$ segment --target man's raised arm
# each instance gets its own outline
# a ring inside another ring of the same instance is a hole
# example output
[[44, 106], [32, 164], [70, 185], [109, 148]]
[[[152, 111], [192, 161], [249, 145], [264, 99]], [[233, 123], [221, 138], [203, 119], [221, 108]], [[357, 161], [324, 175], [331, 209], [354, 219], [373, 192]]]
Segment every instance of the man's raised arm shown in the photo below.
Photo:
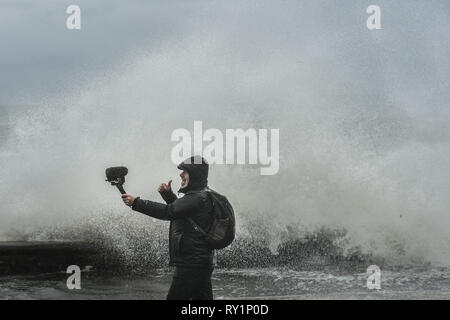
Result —
[[164, 201], [168, 204], [172, 203], [173, 201], [177, 200], [177, 197], [173, 192], [171, 188], [172, 179], [167, 184], [163, 183], [157, 189]]
[[199, 207], [199, 202], [197, 197], [192, 194], [188, 194], [183, 197], [176, 200], [171, 203], [167, 204], [160, 203], [148, 200], [143, 200], [138, 197], [134, 199], [131, 206], [134, 211], [137, 211], [152, 217], [163, 220], [172, 220], [186, 217], [189, 215]]

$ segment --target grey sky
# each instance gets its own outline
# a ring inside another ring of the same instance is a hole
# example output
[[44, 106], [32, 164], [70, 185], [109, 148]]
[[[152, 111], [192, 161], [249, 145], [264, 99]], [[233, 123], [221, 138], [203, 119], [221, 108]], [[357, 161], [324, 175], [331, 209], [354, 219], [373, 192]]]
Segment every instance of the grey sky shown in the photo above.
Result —
[[[450, 3], [445, 1], [339, 1], [339, 5], [334, 1], [186, 1], [63, 1], [1, 0], [0, 5], [0, 105], [20, 105], [22, 96], [49, 95], [92, 73], [105, 72], [118, 61], [137, 50], [157, 50], [164, 42], [183, 38], [198, 30], [206, 32], [228, 31], [247, 41], [254, 41], [254, 48], [267, 48], [268, 44], [291, 51], [311, 44], [311, 39], [316, 39], [319, 46], [323, 41], [333, 43], [334, 52], [328, 52], [324, 64], [342, 63], [349, 64], [370, 76], [378, 77], [380, 69], [385, 77], [391, 77], [397, 84], [399, 90], [414, 87], [421, 81], [421, 91], [435, 91], [437, 100], [443, 103], [448, 99], [449, 64], [447, 59], [450, 55], [449, 31]], [[365, 10], [372, 2], [382, 7], [382, 31], [369, 32], [365, 27]], [[70, 31], [65, 28], [66, 7], [74, 3], [80, 5], [82, 12], [82, 31]], [[422, 94], [415, 89], [411, 94]]]
[[[0, 1], [0, 42], [3, 44], [0, 49], [0, 68], [1, 72], [0, 83], [1, 91], [0, 104], [6, 105], [10, 104], [15, 105], [20, 104], [20, 97], [24, 95], [47, 95], [62, 89], [81, 77], [88, 77], [92, 73], [106, 71], [124, 56], [136, 49], [143, 48], [149, 49], [157, 47], [167, 39], [183, 36], [187, 18], [197, 5], [184, 6], [183, 2], [174, 3], [143, 1], [45, 1]], [[65, 23], [67, 17], [66, 10], [67, 6], [74, 3], [79, 4], [82, 12], [82, 31], [67, 31]]]

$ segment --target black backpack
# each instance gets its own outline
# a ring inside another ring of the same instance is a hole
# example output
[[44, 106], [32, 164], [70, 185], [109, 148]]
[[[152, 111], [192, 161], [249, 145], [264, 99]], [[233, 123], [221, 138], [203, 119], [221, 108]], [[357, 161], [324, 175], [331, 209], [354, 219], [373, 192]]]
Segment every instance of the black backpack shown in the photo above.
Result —
[[223, 249], [232, 243], [235, 237], [235, 217], [233, 208], [226, 197], [213, 190], [207, 188], [203, 190], [206, 191], [211, 199], [212, 203], [212, 212], [213, 218], [211, 226], [208, 231], [203, 230], [193, 219], [189, 217], [187, 219], [192, 225], [195, 230], [203, 235], [211, 249]]

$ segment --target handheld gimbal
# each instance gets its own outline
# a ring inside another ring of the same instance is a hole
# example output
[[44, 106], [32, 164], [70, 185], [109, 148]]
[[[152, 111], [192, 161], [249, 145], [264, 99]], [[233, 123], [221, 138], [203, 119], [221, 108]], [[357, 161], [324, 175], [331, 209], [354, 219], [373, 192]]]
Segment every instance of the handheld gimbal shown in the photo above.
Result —
[[125, 167], [109, 167], [111, 168], [107, 168], [105, 172], [106, 176], [106, 181], [110, 182], [111, 184], [116, 186], [122, 194], [126, 193], [123, 187], [123, 185], [125, 182], [125, 177], [128, 173], [128, 169]]

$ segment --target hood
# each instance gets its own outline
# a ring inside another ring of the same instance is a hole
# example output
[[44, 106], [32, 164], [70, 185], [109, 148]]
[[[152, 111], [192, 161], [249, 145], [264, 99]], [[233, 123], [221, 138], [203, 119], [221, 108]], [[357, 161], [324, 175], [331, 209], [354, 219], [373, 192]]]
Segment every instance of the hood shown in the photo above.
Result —
[[178, 192], [185, 193], [189, 191], [204, 189], [207, 185], [207, 182], [209, 166], [206, 160], [199, 156], [194, 156], [187, 159], [178, 165], [178, 169], [187, 171], [189, 174], [189, 182], [187, 186], [183, 188], [180, 188]]

